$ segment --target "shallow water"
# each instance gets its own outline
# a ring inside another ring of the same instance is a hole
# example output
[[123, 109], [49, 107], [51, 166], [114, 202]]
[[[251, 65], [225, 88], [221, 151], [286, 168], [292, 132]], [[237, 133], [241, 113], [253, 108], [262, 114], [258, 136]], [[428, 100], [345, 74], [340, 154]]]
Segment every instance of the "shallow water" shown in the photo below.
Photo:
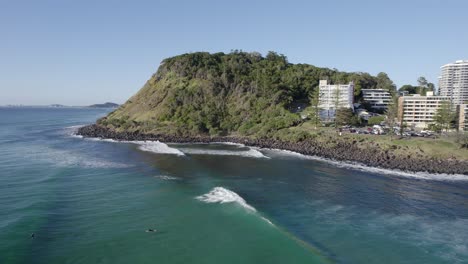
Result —
[[[72, 136], [77, 126], [93, 122], [108, 111], [100, 109], [34, 109], [0, 108], [0, 263], [276, 263], [468, 263], [468, 177], [461, 175], [454, 176], [404, 173], [326, 162], [316, 158], [278, 150], [255, 149], [235, 144], [165, 144], [161, 142], [114, 142], [110, 140], [88, 139]], [[150, 228], [158, 232], [144, 232]]]

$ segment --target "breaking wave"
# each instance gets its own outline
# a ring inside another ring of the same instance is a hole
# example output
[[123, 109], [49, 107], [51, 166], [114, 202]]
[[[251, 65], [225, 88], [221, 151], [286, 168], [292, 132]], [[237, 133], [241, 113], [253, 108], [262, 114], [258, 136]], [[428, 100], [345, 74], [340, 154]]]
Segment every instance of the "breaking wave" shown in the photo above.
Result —
[[130, 142], [140, 145], [139, 148], [140, 150], [150, 152], [162, 154], [174, 154], [180, 156], [184, 156], [185, 154], [181, 151], [175, 148], [170, 147], [166, 144], [158, 141], [145, 141], [147, 142], [141, 141], [136, 141], [134, 142]]
[[243, 198], [236, 193], [222, 187], [215, 187], [209, 192], [200, 196], [199, 196], [195, 198], [203, 202], [210, 203], [236, 203], [241, 206], [250, 211], [255, 212], [256, 212], [256, 209], [248, 204], [246, 202]]
[[216, 155], [235, 156], [239, 156], [257, 158], [270, 158], [266, 156], [261, 152], [255, 149], [250, 148], [247, 150], [222, 150], [206, 149], [184, 148], [180, 148], [180, 149], [183, 153], [195, 155]]
[[[247, 203], [243, 198], [236, 193], [228, 189], [221, 187], [215, 187], [209, 192], [200, 196], [197, 196], [196, 199], [206, 203], [235, 203], [246, 209], [250, 212], [258, 212], [255, 208]], [[260, 218], [271, 226], [275, 226], [270, 220], [265, 217], [260, 215]]]
[[143, 151], [156, 153], [161, 154], [172, 154], [180, 156], [184, 156], [185, 154], [181, 151], [175, 148], [170, 147], [166, 144], [159, 141], [121, 141], [112, 139], [102, 138], [98, 138], [86, 137], [85, 140], [94, 141], [108, 142], [115, 143], [119, 143], [134, 144], [139, 145], [139, 149]]
[[291, 151], [286, 150], [274, 149], [267, 149], [279, 156], [289, 156], [298, 158], [303, 159], [319, 161], [328, 163], [338, 167], [380, 174], [401, 176], [402, 177], [413, 178], [425, 180], [450, 181], [468, 181], [468, 176], [460, 174], [436, 174], [425, 172], [411, 172], [381, 168], [377, 167], [372, 167], [359, 163], [348, 162], [338, 161], [328, 159], [316, 156], [310, 156]]
[[79, 135], [77, 135], [78, 129], [86, 125], [84, 125], [84, 124], [82, 125], [77, 125], [65, 127], [59, 132], [61, 134], [70, 137], [79, 138], [83, 138], [83, 136]]

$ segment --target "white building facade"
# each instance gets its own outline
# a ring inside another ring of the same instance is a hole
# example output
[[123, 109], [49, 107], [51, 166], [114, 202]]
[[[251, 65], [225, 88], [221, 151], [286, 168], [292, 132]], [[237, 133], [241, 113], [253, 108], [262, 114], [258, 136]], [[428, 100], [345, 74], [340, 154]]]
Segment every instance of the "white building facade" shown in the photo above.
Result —
[[446, 64], [441, 67], [441, 75], [439, 78], [439, 95], [449, 97], [451, 101], [454, 105], [462, 104], [468, 102], [468, 60], [459, 60], [454, 63]]
[[441, 105], [443, 101], [450, 102], [450, 97], [446, 96], [436, 96], [431, 92], [427, 92], [427, 96], [422, 96], [418, 94], [414, 95], [404, 96], [399, 97], [399, 103], [398, 116], [400, 121], [402, 117], [405, 123], [409, 126], [413, 126], [421, 129], [428, 128], [429, 124], [434, 123], [434, 117], [437, 111]]
[[329, 84], [327, 80], [320, 80], [319, 85], [319, 108], [322, 110], [320, 115], [322, 120], [330, 120], [334, 119], [337, 108], [348, 108], [353, 109], [354, 95], [354, 83], [352, 82], [348, 84]]
[[462, 104], [457, 106], [457, 125], [458, 125], [457, 129], [460, 131], [468, 131], [468, 104]]
[[369, 104], [372, 109], [379, 110], [383, 110], [387, 109], [387, 107], [391, 102], [392, 97], [390, 93], [386, 90], [382, 89], [362, 89], [363, 101]]

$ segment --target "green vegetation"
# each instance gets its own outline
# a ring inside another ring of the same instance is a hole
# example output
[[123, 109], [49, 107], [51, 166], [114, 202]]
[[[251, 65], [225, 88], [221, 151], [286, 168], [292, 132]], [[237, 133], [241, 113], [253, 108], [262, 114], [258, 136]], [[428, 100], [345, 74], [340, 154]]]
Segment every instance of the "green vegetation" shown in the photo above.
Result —
[[380, 125], [385, 119], [385, 117], [383, 116], [372, 116], [374, 117], [370, 117], [368, 121], [368, 125], [372, 125], [370, 126], [376, 125]]
[[314, 129], [317, 129], [321, 123], [320, 117], [320, 113], [321, 109], [319, 106], [319, 89], [314, 89], [309, 99], [310, 103], [310, 106], [306, 109], [305, 113], [314, 125]]
[[338, 108], [336, 111], [335, 123], [335, 127], [346, 125], [357, 125], [357, 122], [356, 117], [353, 113], [353, 111], [349, 108]]
[[[258, 53], [250, 53], [235, 51], [228, 54], [220, 53], [211, 54], [202, 52], [181, 55], [164, 60], [157, 71], [147, 82], [138, 93], [117, 109], [98, 121], [99, 124], [117, 131], [122, 131], [183, 136], [237, 136], [255, 138], [269, 138], [292, 142], [297, 142], [312, 139], [325, 147], [334, 145], [341, 140], [351, 140], [363, 146], [374, 146], [375, 142], [393, 152], [402, 150], [403, 155], [408, 148], [413, 151], [413, 144], [420, 146], [425, 155], [449, 157], [454, 156], [466, 158], [467, 153], [466, 149], [460, 150], [459, 145], [467, 144], [465, 138], [460, 138], [456, 142], [431, 139], [395, 139], [389, 136], [358, 135], [345, 133], [339, 138], [335, 128], [320, 127], [318, 97], [318, 87], [320, 79], [327, 79], [334, 83], [344, 83], [355, 82], [355, 96], [359, 101], [361, 89], [382, 88], [392, 90], [395, 86], [385, 73], [381, 73], [376, 77], [363, 73], [351, 73], [341, 72], [335, 69], [321, 68], [305, 64], [290, 64], [285, 56], [270, 51], [264, 58]], [[350, 110], [338, 109], [335, 127], [346, 124], [357, 125], [360, 121]], [[396, 123], [397, 101], [387, 110], [387, 122]], [[300, 113], [289, 111], [302, 104]], [[381, 122], [383, 117], [370, 122]], [[308, 117], [302, 120], [301, 115]]]
[[427, 81], [426, 78], [421, 76], [421, 77], [418, 78], [417, 83], [418, 81], [418, 86], [407, 85], [403, 85], [399, 90], [400, 92], [405, 91], [409, 93], [407, 94], [419, 94], [424, 96], [429, 91], [433, 91], [435, 90], [435, 86], [434, 84]]
[[307, 133], [316, 140], [320, 142], [322, 146], [331, 146], [341, 141], [348, 142], [357, 142], [361, 149], [366, 149], [371, 146], [375, 146], [384, 151], [388, 151], [398, 156], [425, 157], [429, 157], [445, 159], [455, 158], [461, 160], [468, 160], [468, 134], [451, 134], [437, 138], [411, 137], [406, 137], [402, 138], [391, 135], [371, 135], [348, 133], [344, 133], [340, 136], [333, 128], [322, 127], [318, 129], [313, 129], [313, 124], [309, 121], [297, 126], [286, 130], [289, 132], [283, 131], [283, 133], [289, 133], [293, 134]]
[[443, 130], [447, 131], [451, 128], [453, 127], [456, 117], [456, 115], [454, 111], [452, 111], [452, 107], [451, 103], [447, 101], [442, 101], [444, 102], [441, 102], [440, 106], [437, 110], [434, 117], [435, 124], [434, 128], [435, 130], [440, 132]]
[[380, 79], [365, 73], [344, 73], [335, 69], [321, 68], [305, 64], [290, 64], [285, 56], [270, 51], [264, 58], [258, 53], [250, 53], [235, 51], [229, 54], [219, 53], [211, 54], [202, 52], [182, 55], [164, 60], [157, 71], [138, 93], [117, 110], [98, 122], [114, 129], [158, 133], [166, 133], [180, 135], [237, 135], [262, 137], [275, 135], [279, 130], [297, 125], [302, 122], [299, 114], [290, 112], [289, 107], [296, 102], [303, 101], [310, 105], [310, 98], [318, 89], [319, 79], [327, 79], [335, 83], [348, 83], [354, 80], [356, 87], [356, 96], [360, 97], [360, 88], [376, 88], [380, 82], [388, 82], [388, 75], [381, 73]]

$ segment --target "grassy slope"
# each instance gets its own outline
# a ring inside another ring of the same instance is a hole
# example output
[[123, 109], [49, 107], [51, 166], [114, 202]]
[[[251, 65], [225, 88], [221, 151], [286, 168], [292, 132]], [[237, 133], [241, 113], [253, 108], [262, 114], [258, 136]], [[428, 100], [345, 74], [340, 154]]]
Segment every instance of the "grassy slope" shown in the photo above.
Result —
[[398, 136], [382, 135], [374, 135], [356, 134], [344, 133], [340, 137], [335, 130], [331, 128], [321, 128], [315, 129], [311, 123], [306, 122], [296, 127], [292, 127], [287, 130], [292, 131], [299, 131], [311, 134], [312, 135], [317, 135], [316, 139], [320, 140], [325, 144], [338, 140], [357, 141], [363, 149], [371, 145], [376, 146], [384, 150], [388, 150], [396, 155], [403, 156], [419, 157], [426, 156], [443, 159], [455, 158], [461, 160], [468, 160], [468, 150], [465, 148], [461, 148], [457, 142], [455, 137], [443, 137], [435, 139], [431, 138], [418, 138], [420, 137], [404, 138], [400, 139]]

